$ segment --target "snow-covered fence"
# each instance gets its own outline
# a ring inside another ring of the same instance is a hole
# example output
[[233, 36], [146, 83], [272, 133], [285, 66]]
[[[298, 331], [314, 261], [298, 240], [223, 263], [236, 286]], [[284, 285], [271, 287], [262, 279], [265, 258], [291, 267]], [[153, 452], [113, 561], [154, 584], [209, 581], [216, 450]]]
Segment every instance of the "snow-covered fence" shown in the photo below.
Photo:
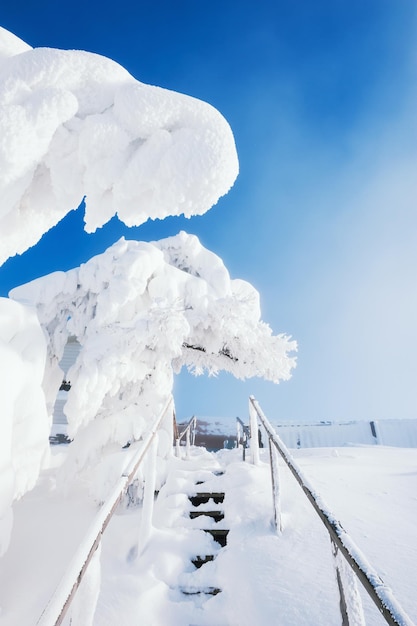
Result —
[[417, 419], [402, 419], [398, 418], [370, 421], [363, 420], [359, 421], [337, 422], [324, 421], [317, 423], [284, 423], [274, 424], [275, 430], [288, 448], [313, 448], [318, 447], [341, 446], [349, 444], [398, 446], [403, 447], [417, 447]]
[[[255, 399], [252, 395], [249, 401], [249, 408], [251, 419], [251, 445], [255, 451], [252, 458], [256, 460], [256, 451], [258, 447], [258, 435], [255, 420], [259, 419], [266, 431], [269, 440], [270, 450], [273, 446], [281, 456], [322, 521], [329, 534], [335, 560], [336, 576], [340, 594], [340, 603], [343, 626], [365, 626], [361, 600], [357, 589], [356, 582], [358, 578], [388, 624], [392, 626], [416, 626], [398, 603], [391, 590], [383, 581], [377, 572], [362, 553], [325, 503], [319, 493], [315, 491], [266, 417]], [[271, 463], [274, 504], [274, 517], [277, 531], [280, 527], [280, 516], [278, 478], [276, 471], [277, 463]]]
[[375, 423], [377, 430], [378, 443], [382, 445], [405, 447], [417, 447], [417, 419], [391, 419], [389, 420], [380, 420]]
[[[173, 409], [173, 400], [171, 396], [148, 432], [138, 444], [133, 444], [130, 448], [131, 452], [127, 459], [120, 477], [106, 500], [102, 505], [54, 593], [37, 622], [37, 626], [59, 626], [63, 621], [79, 587], [85, 576], [91, 568], [90, 563], [96, 559], [97, 550], [101, 544], [101, 538], [129, 485], [133, 482], [140, 466], [147, 456], [148, 451], [156, 454], [157, 447], [155, 444], [158, 431], [164, 418], [170, 409]], [[151, 459], [149, 477], [145, 479], [144, 512], [143, 517], [150, 524], [152, 513], [154, 486], [154, 478], [153, 463]], [[150, 529], [142, 525], [140, 543], [143, 550], [144, 538], [148, 536]], [[88, 606], [84, 610], [94, 613], [94, 607]]]

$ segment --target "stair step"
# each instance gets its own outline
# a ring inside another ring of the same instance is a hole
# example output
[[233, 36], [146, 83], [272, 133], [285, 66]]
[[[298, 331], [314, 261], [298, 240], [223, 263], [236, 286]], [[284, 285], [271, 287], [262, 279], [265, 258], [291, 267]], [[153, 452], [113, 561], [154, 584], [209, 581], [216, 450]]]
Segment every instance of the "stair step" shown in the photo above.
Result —
[[198, 570], [200, 567], [208, 562], [212, 562], [215, 558], [214, 555], [208, 555], [202, 556], [198, 555], [193, 559], [191, 561]]
[[199, 492], [192, 496], [189, 496], [189, 500], [190, 500], [193, 506], [199, 506], [200, 504], [207, 503], [211, 499], [217, 504], [224, 502], [224, 492]]
[[192, 520], [193, 519], [203, 516], [210, 517], [216, 522], [218, 522], [224, 519], [224, 512], [219, 510], [211, 511], [202, 510], [202, 511], [195, 510], [189, 512], [189, 516]]
[[210, 595], [214, 596], [223, 591], [217, 587], [212, 587], [210, 586], [202, 588], [196, 587], [181, 587], [180, 590], [184, 595]]
[[213, 539], [217, 542], [223, 547], [225, 547], [227, 543], [227, 536], [229, 532], [229, 530], [223, 529], [201, 529], [208, 533], [212, 535]]

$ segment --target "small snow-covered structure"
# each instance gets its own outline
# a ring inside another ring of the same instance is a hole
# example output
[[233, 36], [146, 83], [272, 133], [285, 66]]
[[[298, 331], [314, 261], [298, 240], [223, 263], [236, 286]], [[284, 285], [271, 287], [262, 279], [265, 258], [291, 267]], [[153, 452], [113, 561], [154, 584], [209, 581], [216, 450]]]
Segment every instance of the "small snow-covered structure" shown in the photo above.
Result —
[[[79, 468], [94, 463], [106, 447], [116, 443], [122, 445], [131, 439], [138, 439], [172, 392], [173, 374], [185, 366], [197, 374], [207, 371], [210, 375], [224, 369], [239, 378], [258, 376], [277, 382], [289, 378], [295, 362], [291, 354], [296, 344], [284, 335], [273, 336], [270, 327], [260, 320], [259, 294], [248, 282], [231, 279], [221, 259], [203, 247], [197, 237], [182, 232], [177, 236], [153, 243], [121, 240], [83, 265], [67, 272], [56, 272], [15, 289], [10, 294], [12, 298], [36, 307], [41, 325], [49, 339], [45, 387], [48, 404], [52, 409], [63, 375], [59, 364], [69, 337], [75, 338], [82, 348], [67, 376], [72, 382], [65, 408], [70, 436], [74, 441], [71, 454]], [[167, 448], [172, 444], [169, 436], [160, 446]]]

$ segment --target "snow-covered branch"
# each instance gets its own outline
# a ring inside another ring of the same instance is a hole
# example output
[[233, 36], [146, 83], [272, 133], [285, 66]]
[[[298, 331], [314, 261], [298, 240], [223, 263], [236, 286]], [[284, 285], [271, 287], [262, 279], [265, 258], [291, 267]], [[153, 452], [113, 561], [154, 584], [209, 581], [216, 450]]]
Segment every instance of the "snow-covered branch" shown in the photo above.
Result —
[[33, 49], [0, 26], [0, 233], [0, 263], [35, 244], [41, 236], [86, 198], [85, 220], [87, 232], [93, 232], [116, 215], [129, 226], [139, 225], [147, 220], [182, 214], [188, 217], [206, 212], [231, 188], [238, 173], [238, 163], [233, 135], [228, 124], [218, 111], [208, 104], [194, 98], [139, 82], [113, 60], [89, 52], [46, 48]]
[[139, 437], [146, 423], [171, 392], [174, 374], [184, 365], [197, 374], [205, 370], [212, 375], [224, 369], [241, 378], [259, 376], [278, 382], [289, 377], [295, 362], [290, 354], [297, 345], [286, 336], [273, 336], [270, 328], [260, 320], [259, 296], [252, 286], [243, 281], [231, 279], [221, 259], [201, 245], [197, 237], [182, 232], [176, 236], [154, 243], [120, 240], [105, 252], [77, 268], [65, 273], [55, 273], [13, 290], [10, 297], [37, 307], [39, 318], [49, 340], [49, 369], [45, 378], [48, 398], [56, 397], [58, 380], [57, 369], [67, 339], [74, 336], [81, 345], [81, 352], [69, 375], [72, 384], [65, 410], [69, 423], [71, 436], [75, 437], [81, 464], [92, 462], [98, 451], [109, 444]]

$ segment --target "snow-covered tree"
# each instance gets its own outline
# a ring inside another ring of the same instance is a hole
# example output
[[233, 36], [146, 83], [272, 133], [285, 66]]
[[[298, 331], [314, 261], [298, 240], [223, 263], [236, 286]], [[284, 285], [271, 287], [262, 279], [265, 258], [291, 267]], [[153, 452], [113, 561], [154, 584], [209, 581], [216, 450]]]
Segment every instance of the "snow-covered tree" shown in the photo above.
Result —
[[[116, 215], [128, 225], [138, 225], [149, 219], [182, 214], [188, 217], [206, 212], [233, 184], [239, 170], [233, 133], [225, 119], [211, 106], [194, 98], [140, 83], [117, 63], [91, 52], [35, 49], [0, 27], [0, 263], [35, 244], [42, 235], [85, 198], [85, 227], [90, 233]], [[183, 365], [197, 373], [226, 370], [238, 377], [260, 376], [276, 382], [288, 378], [295, 361], [290, 355], [296, 344], [284, 336], [273, 336], [269, 327], [260, 320], [259, 295], [247, 282], [231, 279], [220, 258], [203, 248], [196, 237], [184, 233], [153, 244], [121, 240], [103, 253], [70, 272], [58, 272], [13, 290], [12, 297], [35, 308], [48, 341], [48, 356], [43, 384], [49, 416], [62, 378], [58, 364], [69, 336], [77, 339], [83, 348], [70, 374], [72, 385], [66, 408], [72, 438], [70, 461], [72, 469], [90, 466], [112, 446], [140, 437], [172, 391], [173, 376]], [[160, 438], [161, 454], [171, 446], [169, 436]], [[10, 459], [16, 454], [12, 445]]]
[[95, 463], [105, 448], [140, 437], [172, 392], [173, 376], [184, 365], [196, 373], [207, 371], [210, 375], [224, 369], [239, 378], [258, 376], [277, 382], [289, 378], [295, 359], [289, 355], [296, 345], [285, 336], [273, 336], [270, 328], [260, 320], [259, 295], [246, 281], [231, 279], [221, 259], [203, 247], [195, 236], [182, 232], [177, 236], [152, 243], [121, 240], [104, 252], [72, 271], [55, 273], [31, 282], [12, 291], [11, 297], [36, 307], [41, 324], [49, 338], [49, 357], [44, 390], [53, 402], [63, 376], [58, 365], [69, 337], [75, 337], [82, 347], [76, 362], [68, 374], [72, 384], [65, 409], [68, 419], [70, 436], [74, 438], [70, 457], [78, 467]]
[[86, 231], [93, 232], [116, 215], [129, 226], [139, 225], [148, 220], [182, 214], [188, 217], [206, 212], [231, 188], [238, 174], [238, 163], [232, 131], [223, 116], [209, 104], [194, 98], [137, 81], [120, 65], [105, 57], [82, 51], [32, 48], [0, 26], [0, 263], [35, 244], [41, 236], [78, 205], [85, 195], [85, 213]]

